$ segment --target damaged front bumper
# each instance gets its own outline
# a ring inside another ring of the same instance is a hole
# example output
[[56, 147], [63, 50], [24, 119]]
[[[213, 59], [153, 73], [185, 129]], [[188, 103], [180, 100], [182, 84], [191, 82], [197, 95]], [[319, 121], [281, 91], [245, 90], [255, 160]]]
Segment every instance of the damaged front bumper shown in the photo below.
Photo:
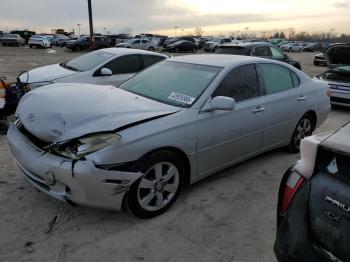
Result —
[[79, 160], [75, 161], [54, 155], [39, 148], [32, 143], [26, 136], [21, 133], [15, 125], [11, 125], [7, 135], [10, 148], [22, 175], [26, 177], [35, 187], [49, 195], [59, 200], [82, 205], [97, 207], [115, 210], [120, 210], [126, 193], [132, 184], [142, 176], [142, 173], [126, 172], [104, 170], [96, 167], [92, 160]]

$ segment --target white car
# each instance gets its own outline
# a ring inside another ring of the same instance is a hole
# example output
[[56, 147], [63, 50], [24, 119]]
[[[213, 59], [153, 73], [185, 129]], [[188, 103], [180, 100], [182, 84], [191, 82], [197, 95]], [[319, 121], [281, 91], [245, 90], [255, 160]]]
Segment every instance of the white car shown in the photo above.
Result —
[[288, 43], [290, 44], [283, 45], [279, 48], [283, 51], [294, 52], [302, 52], [304, 48], [304, 44], [302, 43]]
[[168, 56], [158, 53], [134, 49], [118, 48], [107, 48], [91, 52], [64, 63], [49, 65], [41, 67], [22, 73], [19, 78], [22, 84], [26, 85], [29, 90], [53, 83], [86, 83], [104, 85], [111, 85], [118, 86], [133, 76], [134, 74], [155, 63], [168, 58]]
[[35, 35], [29, 38], [28, 43], [29, 48], [36, 47], [44, 48], [48, 48], [52, 47], [52, 45], [50, 41], [49, 41], [47, 37], [39, 35]]
[[131, 39], [128, 41], [124, 43], [122, 43], [116, 44], [116, 47], [121, 48], [129, 48], [146, 50], [151, 51], [155, 51], [158, 45], [159, 44], [154, 41], [150, 41], [149, 39], [143, 38], [137, 38], [135, 39]]

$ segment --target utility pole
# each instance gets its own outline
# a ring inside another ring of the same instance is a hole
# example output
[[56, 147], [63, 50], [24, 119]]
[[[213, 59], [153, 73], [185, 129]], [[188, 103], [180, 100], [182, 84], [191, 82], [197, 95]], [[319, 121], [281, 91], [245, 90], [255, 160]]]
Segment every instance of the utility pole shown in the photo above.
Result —
[[91, 44], [93, 48], [94, 46], [94, 41], [95, 41], [93, 37], [94, 34], [93, 29], [93, 24], [92, 13], [92, 9], [91, 0], [87, 0], [88, 2], [88, 6], [89, 20], [89, 24], [90, 34]]

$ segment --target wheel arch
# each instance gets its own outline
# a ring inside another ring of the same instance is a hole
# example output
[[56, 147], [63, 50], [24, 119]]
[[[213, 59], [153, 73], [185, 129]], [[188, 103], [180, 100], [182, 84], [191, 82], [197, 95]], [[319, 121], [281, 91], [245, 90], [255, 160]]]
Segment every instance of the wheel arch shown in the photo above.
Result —
[[312, 117], [313, 123], [312, 122], [313, 126], [313, 130], [315, 129], [317, 125], [317, 119], [318, 121], [317, 116], [317, 115], [315, 111], [314, 110], [310, 110], [306, 112], [300, 119], [304, 117], [306, 115], [310, 115]]
[[161, 147], [153, 150], [143, 155], [140, 159], [142, 159], [156, 152], [161, 151], [167, 151], [171, 152], [175, 154], [181, 159], [185, 166], [185, 186], [189, 185], [190, 181], [191, 173], [191, 166], [190, 161], [188, 157], [184, 151], [176, 147], [169, 146], [167, 147]]

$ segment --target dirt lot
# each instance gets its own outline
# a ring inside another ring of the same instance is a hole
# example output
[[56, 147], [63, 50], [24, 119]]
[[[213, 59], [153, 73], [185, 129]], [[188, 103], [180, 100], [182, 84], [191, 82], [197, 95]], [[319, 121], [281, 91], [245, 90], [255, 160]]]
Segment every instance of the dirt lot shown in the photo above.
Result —
[[[113, 212], [83, 207], [73, 207], [60, 203], [37, 191], [17, 172], [8, 148], [6, 137], [0, 136], [0, 261], [168, 261], [199, 261], [203, 262], [224, 261], [275, 261], [272, 248], [275, 234], [275, 210], [278, 187], [283, 172], [300, 157], [296, 154], [289, 154], [283, 149], [275, 150], [245, 162], [215, 175], [186, 189], [172, 208], [162, 216], [149, 220], [140, 220], [125, 212]], [[14, 79], [19, 71], [51, 63], [63, 62], [80, 54], [68, 52], [62, 49], [46, 50], [33, 50], [26, 48], [0, 48], [0, 74]], [[328, 119], [316, 132], [332, 130], [350, 120], [350, 110], [342, 108], [332, 109]], [[312, 76], [325, 69], [312, 66], [313, 53], [298, 53], [291, 56], [301, 61], [304, 71]], [[58, 214], [58, 219], [50, 233], [45, 233], [49, 223]], [[28, 251], [24, 246], [27, 242], [32, 242]]]

